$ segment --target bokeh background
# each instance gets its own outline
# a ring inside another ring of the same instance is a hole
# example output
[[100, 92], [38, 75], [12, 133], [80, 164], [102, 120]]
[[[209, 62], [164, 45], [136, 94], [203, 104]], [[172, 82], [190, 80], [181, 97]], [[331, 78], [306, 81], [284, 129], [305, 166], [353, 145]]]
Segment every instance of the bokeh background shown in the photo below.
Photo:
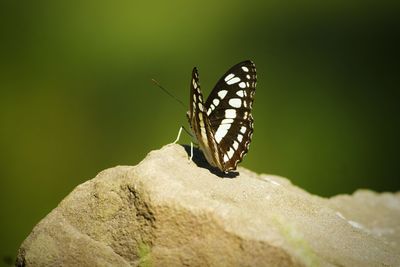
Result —
[[[325, 196], [352, 192], [358, 188], [369, 188], [379, 192], [399, 190], [400, 112], [399, 74], [400, 18], [398, 1], [129, 1], [9, 1], [1, 1], [0, 12], [0, 247], [1, 265], [12, 264], [18, 247], [36, 223], [55, 207], [77, 185], [93, 177], [101, 170], [118, 165], [135, 165], [150, 151], [173, 141], [180, 125], [187, 125], [185, 112], [180, 105], [151, 83], [151, 78], [155, 78], [174, 95], [188, 103], [191, 68], [199, 67], [203, 91], [207, 96], [218, 79], [229, 67], [245, 59], [251, 59], [257, 64], [258, 84], [254, 108], [255, 132], [250, 151], [242, 165], [255, 171], [288, 177], [295, 184], [314, 194]], [[190, 139], [184, 135], [181, 143], [189, 143]]]

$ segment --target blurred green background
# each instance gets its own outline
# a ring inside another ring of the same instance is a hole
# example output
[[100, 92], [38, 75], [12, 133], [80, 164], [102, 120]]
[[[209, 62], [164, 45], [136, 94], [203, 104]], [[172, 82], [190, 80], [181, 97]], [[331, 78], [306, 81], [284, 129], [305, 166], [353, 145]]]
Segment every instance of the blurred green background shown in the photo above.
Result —
[[[356, 188], [370, 188], [377, 191], [396, 191], [400, 188], [398, 155], [400, 150], [399, 61], [400, 11], [396, 1], [140, 1], [0, 1], [0, 158], [0, 256], [4, 265], [13, 261], [18, 247], [36, 223], [48, 213], [77, 185], [93, 177], [101, 170], [118, 165], [135, 165], [150, 151], [173, 141], [180, 125], [187, 125], [185, 111], [149, 81], [154, 78], [184, 102], [188, 103], [191, 68], [199, 67], [203, 91], [207, 96], [217, 80], [228, 68], [242, 60], [251, 59], [257, 64], [258, 84], [254, 108], [255, 132], [250, 151], [242, 165], [255, 171], [288, 177], [295, 184], [313, 193], [324, 196], [353, 192]], [[189, 138], [184, 136], [181, 143], [189, 143]]]

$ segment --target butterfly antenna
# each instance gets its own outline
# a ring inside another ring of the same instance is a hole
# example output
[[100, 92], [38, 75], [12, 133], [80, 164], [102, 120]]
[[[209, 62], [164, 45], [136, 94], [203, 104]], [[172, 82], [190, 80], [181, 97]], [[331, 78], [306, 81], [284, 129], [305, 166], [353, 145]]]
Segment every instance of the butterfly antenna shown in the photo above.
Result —
[[154, 79], [151, 79], [153, 83], [161, 89], [169, 96], [181, 104], [185, 109], [186, 111], [187, 109], [187, 108], [183, 102], [175, 96], [172, 94], [166, 89], [162, 86], [161, 86], [159, 82]]

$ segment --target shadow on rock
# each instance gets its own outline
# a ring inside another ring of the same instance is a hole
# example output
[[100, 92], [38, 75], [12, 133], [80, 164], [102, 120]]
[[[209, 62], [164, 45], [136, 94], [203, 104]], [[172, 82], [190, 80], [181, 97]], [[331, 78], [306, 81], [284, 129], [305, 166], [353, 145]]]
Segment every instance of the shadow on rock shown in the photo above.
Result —
[[[193, 150], [193, 156], [192, 161], [199, 167], [204, 168], [208, 170], [213, 174], [218, 176], [222, 178], [234, 178], [238, 176], [240, 174], [236, 171], [230, 172], [229, 173], [225, 173], [221, 171], [217, 168], [210, 165], [207, 161], [204, 155], [200, 149], [194, 147]], [[191, 147], [188, 145], [182, 145], [188, 155], [189, 158], [191, 154]]]

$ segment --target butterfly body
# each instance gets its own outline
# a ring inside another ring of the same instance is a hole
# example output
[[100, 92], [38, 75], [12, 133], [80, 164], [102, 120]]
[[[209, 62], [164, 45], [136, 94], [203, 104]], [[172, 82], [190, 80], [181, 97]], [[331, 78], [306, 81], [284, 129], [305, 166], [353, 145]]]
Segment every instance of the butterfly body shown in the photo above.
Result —
[[200, 147], [210, 165], [216, 167], [225, 173], [235, 170], [238, 164], [246, 154], [252, 138], [253, 130], [253, 126], [252, 107], [256, 84], [256, 71], [254, 63], [248, 60], [237, 64], [227, 71], [217, 83], [205, 102], [200, 87], [198, 72], [196, 68], [193, 68], [190, 93], [190, 108], [188, 112], [188, 120]]

